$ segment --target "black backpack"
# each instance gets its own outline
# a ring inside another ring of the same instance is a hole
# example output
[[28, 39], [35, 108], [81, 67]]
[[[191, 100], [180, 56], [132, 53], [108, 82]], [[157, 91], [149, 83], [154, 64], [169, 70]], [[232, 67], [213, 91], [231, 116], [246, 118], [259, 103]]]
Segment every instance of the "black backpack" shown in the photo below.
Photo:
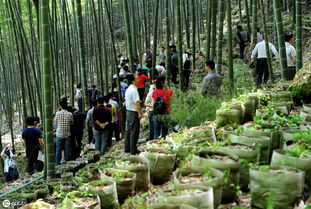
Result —
[[164, 96], [165, 94], [165, 89], [163, 93], [163, 94], [159, 96], [155, 90], [156, 96], [156, 98], [154, 104], [154, 114], [159, 115], [167, 114], [167, 106], [165, 102]]
[[11, 165], [9, 168], [9, 170], [7, 174], [6, 179], [8, 181], [12, 181], [18, 179], [19, 175], [19, 173], [17, 167], [15, 165]]
[[250, 39], [248, 34], [247, 31], [241, 31], [240, 34], [242, 38], [243, 41], [246, 42], [250, 42]]

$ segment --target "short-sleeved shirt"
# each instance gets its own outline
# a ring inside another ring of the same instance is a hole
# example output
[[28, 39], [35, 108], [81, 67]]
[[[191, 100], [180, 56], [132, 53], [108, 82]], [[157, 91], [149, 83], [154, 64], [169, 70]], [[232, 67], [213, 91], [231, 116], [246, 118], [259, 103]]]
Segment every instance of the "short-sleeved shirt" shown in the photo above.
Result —
[[145, 88], [145, 82], [146, 80], [150, 80], [150, 77], [147, 76], [143, 74], [141, 75], [137, 75], [139, 82], [138, 86], [136, 87], [139, 88]]
[[109, 102], [109, 104], [114, 105], [116, 109], [114, 117], [114, 121], [115, 123], [118, 119], [118, 113], [120, 110], [119, 109], [119, 105], [117, 101], [110, 99]]
[[[256, 44], [256, 45], [253, 51], [252, 50], [251, 58], [252, 60], [263, 58], [267, 58], [266, 49], [266, 43], [264, 40], [260, 42]], [[269, 43], [268, 44], [269, 48], [271, 52], [272, 52], [275, 57], [275, 59], [279, 59], [279, 55], [273, 44]]]
[[171, 98], [173, 94], [173, 91], [169, 89], [157, 89], [152, 92], [152, 96], [153, 100], [156, 100], [157, 97], [159, 97], [163, 96], [164, 99], [169, 113], [170, 111], [170, 104]]
[[263, 42], [263, 35], [261, 33], [257, 32], [257, 43], [261, 42], [262, 40]]
[[76, 89], [75, 98], [77, 99], [81, 99], [82, 97], [82, 89]]
[[62, 138], [69, 138], [71, 135], [70, 131], [70, 127], [73, 123], [73, 114], [69, 112], [66, 110], [60, 110], [62, 111], [58, 111], [55, 116], [55, 122], [57, 126], [56, 132], [56, 136]]
[[108, 125], [103, 129], [95, 122], [98, 121], [101, 123], [106, 123], [106, 122], [110, 123], [112, 119], [111, 110], [110, 108], [106, 107], [103, 105], [99, 105], [98, 107], [94, 108], [93, 113], [94, 129], [98, 131], [103, 131], [107, 130]]
[[286, 53], [287, 59], [287, 67], [293, 67], [295, 66], [294, 57], [296, 57], [296, 52], [295, 48], [290, 44], [291, 43], [285, 42]]
[[135, 107], [135, 103], [140, 101], [140, 99], [137, 89], [137, 87], [132, 84], [128, 87], [128, 88], [125, 93], [125, 100], [126, 110], [131, 111], [137, 112], [137, 111]]
[[41, 131], [39, 129], [35, 128], [26, 128], [22, 133], [22, 137], [25, 141], [26, 149], [26, 155], [29, 156], [36, 148], [38, 151], [40, 146], [39, 141], [39, 137], [40, 139], [42, 134]]
[[161, 66], [162, 65], [158, 65], [155, 67], [158, 72], [158, 74], [163, 75], [167, 72], [166, 71], [165, 67]]

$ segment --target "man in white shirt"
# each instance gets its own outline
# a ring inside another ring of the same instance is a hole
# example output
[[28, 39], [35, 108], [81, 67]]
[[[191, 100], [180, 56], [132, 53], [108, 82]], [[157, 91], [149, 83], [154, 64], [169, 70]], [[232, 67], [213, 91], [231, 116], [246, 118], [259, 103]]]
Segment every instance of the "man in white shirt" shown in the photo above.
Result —
[[164, 64], [165, 67], [165, 61], [166, 57], [165, 52], [165, 47], [161, 47], [159, 55], [159, 62], [160, 64]]
[[263, 36], [260, 31], [260, 28], [257, 28], [257, 43], [261, 42], [263, 40]]
[[140, 126], [140, 119], [142, 115], [141, 110], [140, 103], [140, 99], [137, 88], [138, 82], [138, 78], [131, 74], [127, 76], [127, 80], [129, 85], [125, 93], [125, 97], [126, 115], [126, 124], [125, 145], [125, 152], [128, 153], [135, 154], [139, 154], [139, 151], [137, 149], [137, 144], [139, 136]]
[[159, 75], [165, 75], [166, 71], [165, 66], [164, 68], [164, 63], [160, 63], [160, 64], [155, 66], [156, 69]]
[[296, 71], [296, 65], [295, 67], [296, 61], [296, 51], [293, 45], [292, 44], [294, 43], [294, 39], [293, 34], [289, 33], [286, 33], [285, 36], [285, 46], [286, 50], [287, 64], [287, 71], [284, 73], [286, 74], [285, 78], [289, 80], [291, 80], [295, 77]]
[[[264, 84], [268, 81], [269, 75], [268, 65], [267, 60], [266, 48], [266, 44], [263, 35], [263, 39], [261, 42], [257, 43], [253, 51], [252, 50], [251, 58], [252, 62], [256, 60], [257, 60], [256, 71], [256, 83], [257, 87], [260, 87], [264, 82]], [[273, 44], [269, 43], [268, 42], [270, 52], [272, 52], [275, 57], [278, 63], [279, 58], [279, 55]]]

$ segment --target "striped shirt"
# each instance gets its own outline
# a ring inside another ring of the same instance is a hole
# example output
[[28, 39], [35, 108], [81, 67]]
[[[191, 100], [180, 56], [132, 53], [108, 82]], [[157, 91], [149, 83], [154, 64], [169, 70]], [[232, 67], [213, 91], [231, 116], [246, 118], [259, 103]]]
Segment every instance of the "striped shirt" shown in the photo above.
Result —
[[73, 123], [73, 114], [69, 112], [66, 110], [62, 110], [58, 112], [57, 112], [55, 116], [55, 122], [57, 126], [56, 132], [56, 136], [62, 138], [67, 138], [71, 136], [70, 129], [70, 127]]

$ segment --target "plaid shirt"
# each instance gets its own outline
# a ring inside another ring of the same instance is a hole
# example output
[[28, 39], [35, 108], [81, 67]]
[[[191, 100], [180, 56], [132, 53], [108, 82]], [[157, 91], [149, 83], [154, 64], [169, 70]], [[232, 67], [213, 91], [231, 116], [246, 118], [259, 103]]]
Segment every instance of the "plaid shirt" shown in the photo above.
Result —
[[55, 122], [57, 126], [56, 132], [56, 136], [62, 138], [67, 138], [71, 136], [70, 129], [70, 127], [73, 123], [73, 114], [65, 110], [60, 110], [62, 111], [57, 112], [55, 116]]

